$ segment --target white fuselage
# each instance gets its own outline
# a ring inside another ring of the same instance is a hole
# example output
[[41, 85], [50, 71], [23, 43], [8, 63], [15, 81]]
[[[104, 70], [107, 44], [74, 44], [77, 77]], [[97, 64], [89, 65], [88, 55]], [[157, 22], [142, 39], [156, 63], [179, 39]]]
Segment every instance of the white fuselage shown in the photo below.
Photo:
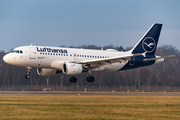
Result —
[[[41, 68], [52, 68], [51, 63], [56, 60], [60, 60], [65, 62], [78, 61], [88, 60], [99, 59], [112, 58], [110, 57], [121, 56], [131, 54], [130, 52], [119, 52], [115, 50], [110, 49], [108, 50], [94, 50], [82, 49], [66, 48], [56, 47], [38, 46], [24, 46], [13, 49], [14, 52], [9, 53], [3, 58], [5, 62], [10, 64], [13, 65], [24, 67], [28, 67]], [[96, 69], [93, 71], [117, 71], [121, 69], [126, 63], [127, 62], [117, 62], [119, 63], [114, 63], [110, 65], [105, 65], [102, 67]], [[21, 53], [20, 53], [21, 50], [23, 52]], [[20, 52], [18, 53], [17, 51], [18, 51]]]

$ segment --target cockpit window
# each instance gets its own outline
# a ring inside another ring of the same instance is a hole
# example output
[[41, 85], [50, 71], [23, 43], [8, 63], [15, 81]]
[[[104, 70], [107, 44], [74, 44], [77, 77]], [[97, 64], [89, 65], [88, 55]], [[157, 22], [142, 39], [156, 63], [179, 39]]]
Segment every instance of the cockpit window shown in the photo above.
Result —
[[11, 52], [11, 53], [15, 53], [17, 51], [14, 50], [12, 51]]
[[12, 50], [11, 53], [17, 53], [20, 54], [18, 53], [23, 54], [23, 51], [21, 50]]

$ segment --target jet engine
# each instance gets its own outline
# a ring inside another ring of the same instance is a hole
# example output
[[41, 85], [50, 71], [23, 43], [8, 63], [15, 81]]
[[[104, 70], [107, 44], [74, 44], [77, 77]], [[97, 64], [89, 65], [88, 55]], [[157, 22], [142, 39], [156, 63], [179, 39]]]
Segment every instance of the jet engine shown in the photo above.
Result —
[[63, 65], [63, 69], [62, 70], [64, 74], [69, 75], [75, 75], [80, 74], [85, 71], [87, 71], [87, 69], [83, 68], [84, 67], [80, 64], [73, 63], [69, 63], [65, 62]]
[[57, 70], [53, 69], [39, 68], [37, 68], [37, 71], [38, 75], [43, 76], [51, 76], [56, 74], [57, 72]]

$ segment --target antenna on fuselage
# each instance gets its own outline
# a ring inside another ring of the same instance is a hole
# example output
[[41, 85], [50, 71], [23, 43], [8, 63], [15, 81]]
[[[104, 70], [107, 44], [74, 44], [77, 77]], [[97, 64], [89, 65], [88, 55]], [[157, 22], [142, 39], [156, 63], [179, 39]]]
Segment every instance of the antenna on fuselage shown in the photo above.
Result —
[[32, 42], [30, 46], [34, 45], [33, 44]]

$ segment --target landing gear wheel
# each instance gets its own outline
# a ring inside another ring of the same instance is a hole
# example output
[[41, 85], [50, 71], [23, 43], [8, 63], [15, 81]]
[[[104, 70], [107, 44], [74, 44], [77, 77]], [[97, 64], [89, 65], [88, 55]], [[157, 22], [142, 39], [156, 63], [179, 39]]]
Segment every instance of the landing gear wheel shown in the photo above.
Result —
[[30, 75], [26, 75], [25, 77], [26, 79], [30, 79]]
[[89, 76], [86, 78], [87, 82], [94, 82], [94, 77], [93, 76]]
[[73, 76], [71, 76], [69, 80], [71, 83], [76, 83], [77, 82], [77, 78]]

